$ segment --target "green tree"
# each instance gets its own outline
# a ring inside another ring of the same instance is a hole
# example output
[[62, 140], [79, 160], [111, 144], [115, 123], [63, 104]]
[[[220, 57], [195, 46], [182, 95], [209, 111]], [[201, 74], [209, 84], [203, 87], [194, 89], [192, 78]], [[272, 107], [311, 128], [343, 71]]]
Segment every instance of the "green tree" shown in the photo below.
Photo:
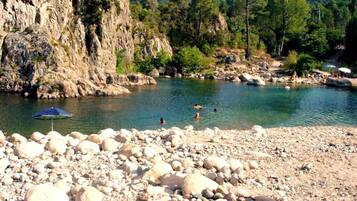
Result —
[[200, 45], [202, 44], [204, 40], [203, 36], [209, 32], [209, 27], [214, 21], [217, 17], [219, 13], [218, 5], [216, 1], [214, 0], [192, 0], [190, 5], [190, 9], [188, 13], [188, 18], [190, 25], [191, 32], [190, 33], [192, 39]]
[[268, 38], [275, 38], [274, 40], [273, 49], [274, 53], [280, 56], [283, 50], [285, 43], [287, 39], [286, 37], [288, 33], [301, 32], [305, 31], [306, 21], [309, 14], [310, 7], [308, 3], [304, 0], [268, 0], [268, 4], [264, 13], [261, 17], [263, 24], [263, 29], [268, 28], [270, 33], [270, 37], [266, 38], [269, 40]]
[[354, 63], [357, 62], [357, 15], [355, 15], [350, 21], [346, 27], [346, 38], [345, 47], [346, 49], [345, 54], [346, 56], [349, 61]]

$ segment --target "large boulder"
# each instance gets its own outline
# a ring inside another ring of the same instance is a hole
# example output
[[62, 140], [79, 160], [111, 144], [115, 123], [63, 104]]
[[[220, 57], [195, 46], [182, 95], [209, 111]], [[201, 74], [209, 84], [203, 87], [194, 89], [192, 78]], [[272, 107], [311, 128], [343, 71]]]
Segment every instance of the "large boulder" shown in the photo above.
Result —
[[189, 197], [192, 194], [201, 194], [203, 190], [208, 189], [213, 191], [217, 189], [219, 185], [214, 181], [200, 174], [196, 173], [196, 174], [187, 175], [184, 179], [182, 189], [185, 197]]
[[15, 149], [15, 153], [21, 158], [26, 158], [30, 159], [41, 155], [44, 151], [44, 147], [42, 145], [32, 141], [33, 142], [26, 142], [19, 144], [16, 145]]
[[259, 77], [255, 77], [253, 78], [247, 82], [248, 85], [261, 86], [265, 86], [266, 84], [264, 80], [263, 80]]
[[61, 189], [54, 186], [50, 184], [41, 184], [32, 187], [27, 191], [25, 197], [25, 201], [69, 201], [69, 199], [65, 191], [61, 190]]
[[160, 76], [160, 74], [159, 69], [158, 71], [155, 67], [150, 73], [149, 75], [152, 77], [156, 77], [155, 78]]
[[244, 74], [239, 75], [239, 79], [243, 82], [245, 82], [249, 81], [253, 79], [253, 75], [252, 77], [251, 75], [247, 73], [242, 73]]
[[325, 84], [329, 86], [341, 88], [345, 88], [352, 87], [352, 83], [351, 79], [346, 78], [336, 79], [338, 78], [328, 77], [325, 82]]

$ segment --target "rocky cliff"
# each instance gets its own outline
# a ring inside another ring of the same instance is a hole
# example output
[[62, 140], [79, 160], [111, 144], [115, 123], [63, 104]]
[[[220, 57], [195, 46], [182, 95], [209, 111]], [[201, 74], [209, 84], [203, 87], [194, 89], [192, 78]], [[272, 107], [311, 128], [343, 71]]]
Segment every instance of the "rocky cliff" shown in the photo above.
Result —
[[132, 34], [132, 25], [128, 0], [0, 0], [0, 54], [1, 58], [0, 69], [0, 91], [23, 93], [27, 95], [32, 95], [39, 98], [51, 98], [74, 97], [90, 95], [115, 95], [130, 92], [122, 85], [153, 84], [157, 83], [152, 78], [142, 75], [116, 76], [116, 52], [125, 51], [125, 59], [129, 60], [133, 57], [134, 45]]

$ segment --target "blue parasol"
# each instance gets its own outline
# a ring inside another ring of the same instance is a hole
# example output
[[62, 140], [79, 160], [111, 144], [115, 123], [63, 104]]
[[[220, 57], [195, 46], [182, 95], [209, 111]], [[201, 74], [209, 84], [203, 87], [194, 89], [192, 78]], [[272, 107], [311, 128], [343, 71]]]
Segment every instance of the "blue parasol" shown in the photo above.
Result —
[[36, 119], [43, 120], [51, 120], [51, 128], [53, 132], [53, 120], [69, 118], [73, 115], [67, 112], [62, 109], [53, 107], [51, 107], [43, 110], [33, 115], [32, 117]]

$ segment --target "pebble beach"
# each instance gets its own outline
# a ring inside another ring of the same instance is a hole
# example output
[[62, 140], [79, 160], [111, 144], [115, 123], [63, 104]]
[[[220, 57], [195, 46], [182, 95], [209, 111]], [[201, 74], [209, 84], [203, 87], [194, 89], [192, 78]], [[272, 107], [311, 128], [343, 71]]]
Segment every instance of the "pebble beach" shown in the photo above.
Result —
[[213, 200], [225, 201], [248, 200], [266, 201], [279, 200], [357, 200], [357, 127], [328, 126], [308, 127], [285, 127], [265, 129], [258, 125], [246, 130], [222, 130], [218, 128], [195, 130], [192, 125], [184, 128], [173, 127], [166, 129], [140, 131], [133, 129], [129, 130], [123, 129], [116, 131], [112, 129], [104, 129], [95, 134], [85, 134], [78, 132], [63, 134], [53, 131], [46, 134], [35, 132], [28, 139], [17, 133], [11, 134], [0, 133], [0, 201], [68, 201], [155, 200], [194, 200], [198, 201]]

